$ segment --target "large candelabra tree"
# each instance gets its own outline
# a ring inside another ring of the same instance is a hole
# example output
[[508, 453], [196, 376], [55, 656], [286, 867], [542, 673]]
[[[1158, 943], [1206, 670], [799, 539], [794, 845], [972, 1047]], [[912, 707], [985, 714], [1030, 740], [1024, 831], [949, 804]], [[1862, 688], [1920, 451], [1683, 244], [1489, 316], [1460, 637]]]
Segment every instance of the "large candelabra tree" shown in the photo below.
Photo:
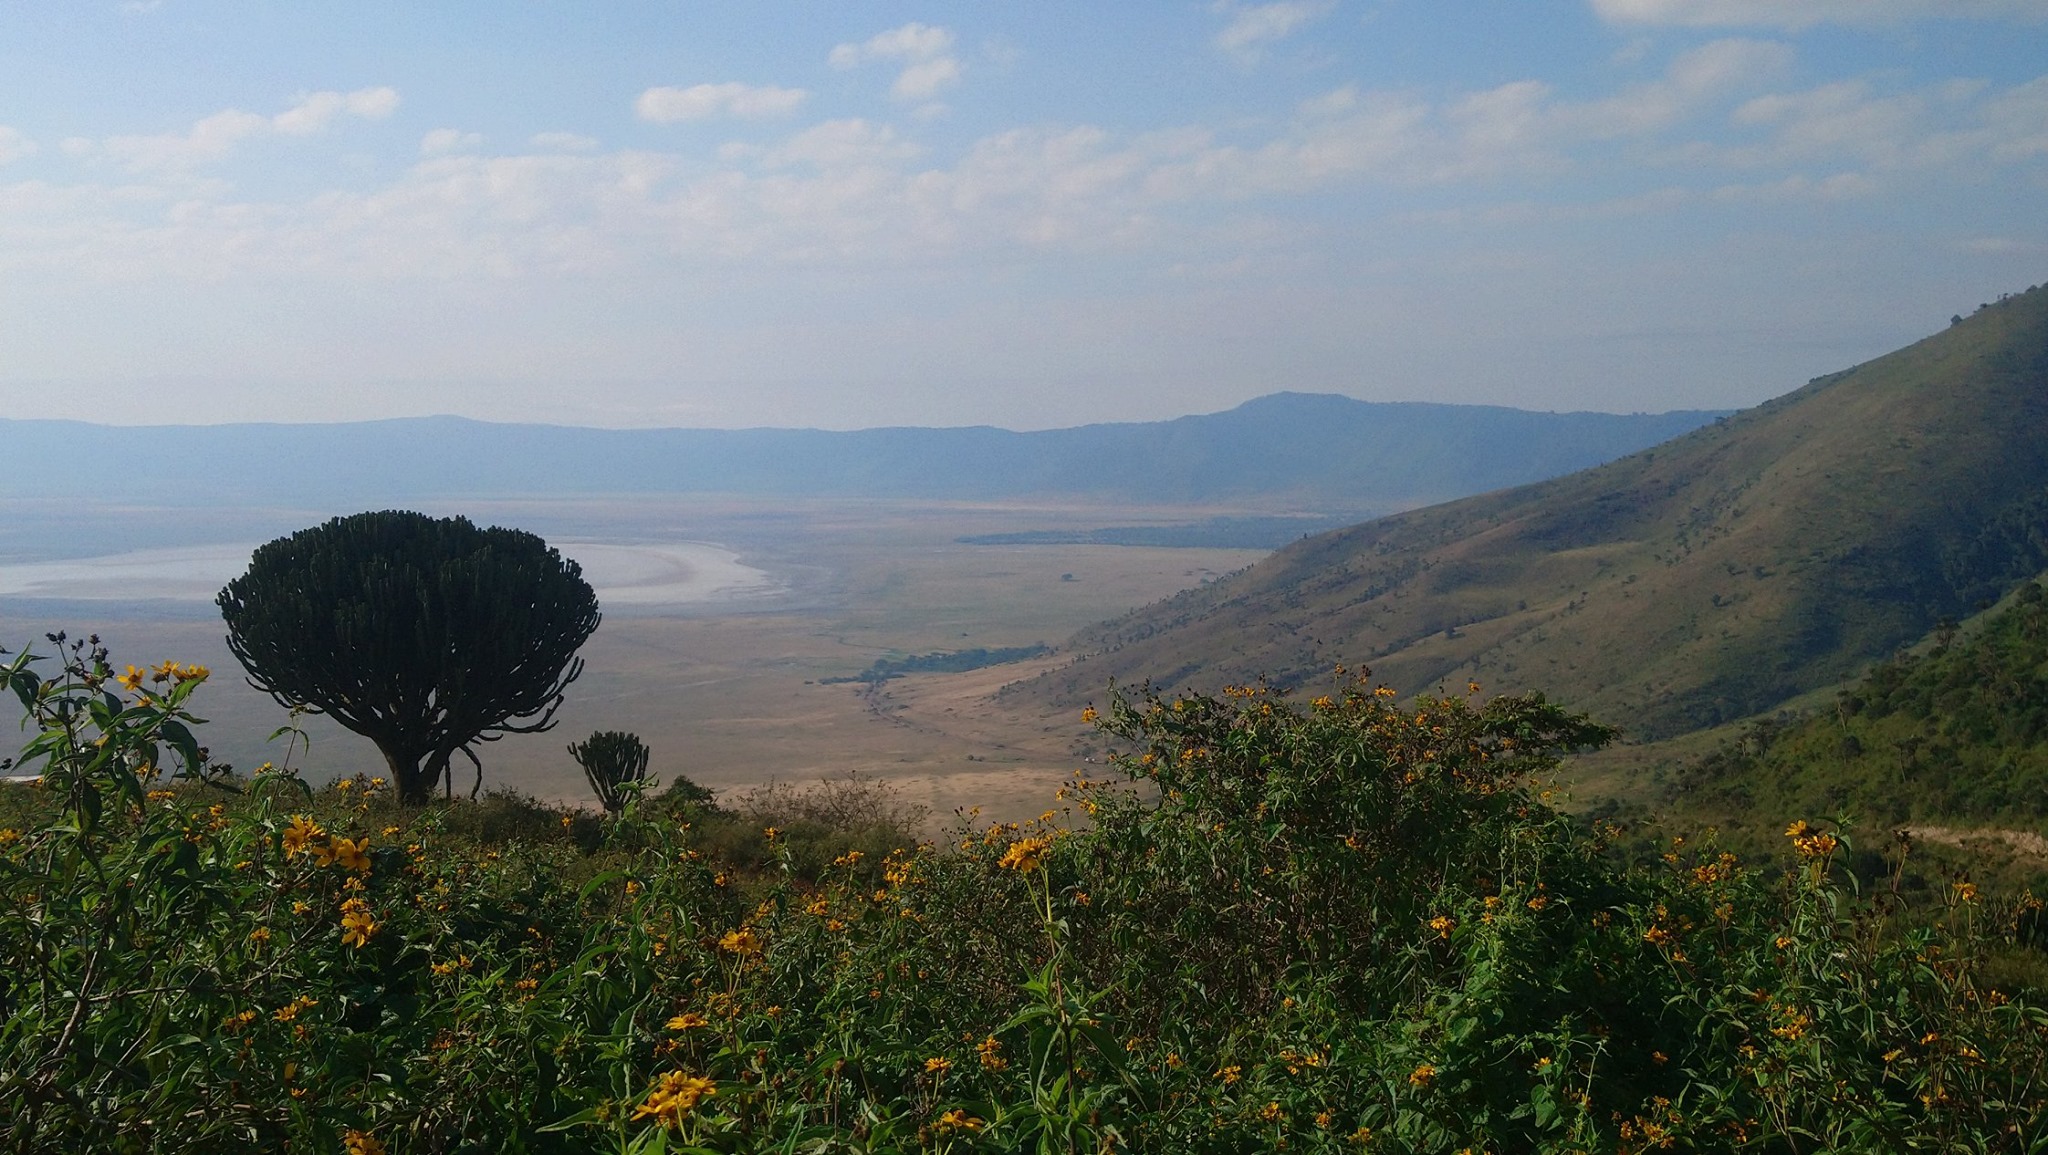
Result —
[[256, 686], [284, 705], [324, 714], [376, 743], [403, 802], [426, 802], [436, 782], [451, 778], [451, 759], [460, 752], [482, 771], [473, 746], [508, 734], [550, 730], [566, 688], [584, 669], [576, 652], [600, 622], [597, 600], [578, 565], [531, 533], [405, 511], [378, 511], [341, 517], [263, 545], [254, 552], [248, 571], [221, 591], [216, 599], [228, 627], [228, 644]]

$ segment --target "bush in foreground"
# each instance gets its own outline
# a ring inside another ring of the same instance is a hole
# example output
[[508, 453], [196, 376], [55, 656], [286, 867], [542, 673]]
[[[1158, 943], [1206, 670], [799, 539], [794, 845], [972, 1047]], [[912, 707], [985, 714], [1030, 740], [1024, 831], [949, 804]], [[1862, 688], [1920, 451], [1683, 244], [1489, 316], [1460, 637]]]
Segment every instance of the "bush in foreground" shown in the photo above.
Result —
[[844, 851], [816, 872], [800, 869], [784, 829], [760, 831], [761, 866], [747, 871], [706, 848], [707, 819], [632, 809], [584, 846], [575, 820], [494, 846], [450, 833], [452, 810], [388, 811], [374, 780], [316, 797], [287, 771], [233, 783], [205, 766], [185, 706], [205, 672], [174, 664], [117, 675], [101, 654], [76, 651], [47, 680], [23, 657], [4, 670], [33, 717], [22, 765], [40, 771], [48, 818], [0, 833], [0, 1102], [0, 1143], [20, 1150], [583, 1151], [1265, 1151], [2030, 1150], [2040, 1139], [2048, 1020], [2028, 997], [1983, 988], [1976, 969], [2011, 915], [1959, 884], [1931, 924], [1900, 932], [1885, 905], [1855, 902], [1831, 881], [1843, 835], [1795, 825], [1796, 871], [1773, 873], [1682, 843], [1639, 869], [1613, 866], [1600, 839], [1554, 813], [1533, 783], [1565, 748], [1604, 741], [1608, 732], [1537, 698], [1396, 700], [1361, 681], [1302, 706], [1255, 686], [1219, 698], [1114, 698], [1097, 722], [1124, 745], [1118, 783], [1076, 783], [1069, 804], [1090, 818], [960, 830], [940, 844]]

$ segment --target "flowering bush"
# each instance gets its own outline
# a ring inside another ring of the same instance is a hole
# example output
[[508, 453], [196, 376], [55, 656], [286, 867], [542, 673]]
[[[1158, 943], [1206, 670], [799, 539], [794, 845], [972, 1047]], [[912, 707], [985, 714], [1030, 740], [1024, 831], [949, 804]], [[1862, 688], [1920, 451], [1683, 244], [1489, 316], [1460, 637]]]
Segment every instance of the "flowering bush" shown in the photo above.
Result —
[[844, 851], [814, 865], [776, 828], [760, 830], [744, 865], [714, 850], [705, 810], [506, 822], [507, 837], [463, 834], [468, 808], [399, 808], [375, 778], [314, 791], [287, 765], [239, 778], [208, 762], [187, 706], [206, 672], [174, 663], [120, 674], [91, 642], [65, 651], [49, 677], [26, 655], [0, 668], [31, 720], [20, 762], [42, 785], [0, 807], [19, 824], [0, 831], [0, 1077], [0, 1145], [20, 1150], [591, 1151], [1152, 1151], [2029, 1150], [2041, 1138], [2048, 1019], [2026, 993], [1992, 991], [1980, 976], [2014, 911], [1959, 884], [1905, 929], [1889, 907], [1843, 894], [1830, 867], [1849, 835], [1799, 822], [1787, 834], [1799, 866], [1779, 872], [1683, 841], [1641, 866], [1617, 866], [1604, 839], [1547, 806], [1539, 780], [1566, 748], [1605, 741], [1609, 732], [1538, 698], [1397, 698], [1360, 680], [1303, 706], [1259, 686], [1212, 698], [1113, 697], [1094, 721], [1120, 744], [1113, 781], [1074, 783], [1064, 808], [1030, 823], [961, 828], [944, 842]]

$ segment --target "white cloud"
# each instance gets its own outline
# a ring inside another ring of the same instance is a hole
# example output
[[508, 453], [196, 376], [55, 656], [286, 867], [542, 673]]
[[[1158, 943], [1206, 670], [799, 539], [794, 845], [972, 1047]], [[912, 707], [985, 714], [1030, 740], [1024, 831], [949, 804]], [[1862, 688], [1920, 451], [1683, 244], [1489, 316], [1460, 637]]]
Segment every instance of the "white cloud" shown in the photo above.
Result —
[[830, 52], [829, 61], [834, 67], [845, 69], [875, 59], [919, 61], [932, 59], [950, 53], [955, 41], [954, 35], [949, 29], [913, 22], [879, 34], [860, 44], [842, 42]]
[[596, 151], [602, 143], [594, 138], [574, 133], [559, 131], [552, 131], [534, 134], [528, 142], [537, 149], [553, 152], [589, 152]]
[[38, 147], [34, 141], [25, 134], [9, 126], [0, 125], [0, 166], [29, 156], [38, 151]]
[[1795, 54], [1790, 46], [1778, 41], [1731, 38], [1712, 41], [1677, 56], [1659, 80], [1631, 88], [1613, 97], [1582, 104], [1560, 113], [1595, 137], [1622, 136], [1657, 131], [1698, 112], [1712, 102], [1746, 91], [1755, 91], [1789, 73]]
[[1711, 191], [1713, 199], [1724, 202], [1838, 201], [1869, 196], [1877, 190], [1879, 184], [1865, 173], [1841, 172], [1817, 179], [1798, 174], [1774, 181], [1755, 184], [1734, 184], [1724, 185]]
[[849, 69], [870, 61], [895, 61], [904, 64], [891, 88], [893, 97], [907, 101], [927, 101], [961, 81], [965, 68], [954, 53], [955, 35], [946, 28], [913, 22], [875, 36], [862, 43], [841, 43], [831, 50], [828, 60], [834, 68]]
[[132, 171], [173, 171], [187, 169], [225, 157], [242, 141], [269, 134], [304, 136], [322, 131], [337, 115], [345, 114], [366, 119], [382, 119], [398, 107], [399, 93], [387, 86], [345, 93], [325, 91], [301, 95], [291, 107], [271, 118], [231, 108], [196, 121], [185, 133], [111, 136], [93, 148], [77, 148], [70, 139], [65, 142], [66, 151], [77, 156], [96, 150]]
[[1216, 35], [1214, 42], [1218, 48], [1242, 59], [1254, 59], [1269, 45], [1282, 40], [1333, 10], [1335, 0], [1282, 0], [1261, 4], [1240, 4], [1225, 0], [1217, 0], [1211, 10], [1231, 16], [1230, 22]]
[[700, 84], [686, 88], [650, 87], [636, 99], [635, 110], [640, 119], [655, 123], [670, 123], [702, 120], [723, 116], [745, 119], [762, 119], [790, 115], [806, 101], [809, 94], [805, 89], [771, 86], [756, 86], [730, 82], [718, 84]]
[[1839, 168], [1846, 165], [1873, 172], [1924, 171], [1950, 166], [2025, 163], [2048, 155], [2048, 75], [2017, 86], [1993, 91], [1980, 81], [1955, 81], [1897, 92], [1881, 92], [1867, 79], [1839, 81], [1800, 91], [1771, 93], [1742, 102], [1730, 113], [1730, 124], [1742, 135], [1734, 141], [1694, 141], [1679, 147], [1674, 155], [1688, 163], [1750, 169], [1821, 165]]
[[185, 168], [224, 157], [242, 140], [269, 130], [270, 118], [237, 110], [227, 110], [199, 120], [187, 132], [110, 137], [100, 144], [99, 150], [131, 170], [140, 171]]
[[883, 165], [914, 158], [921, 152], [915, 145], [902, 140], [892, 128], [860, 119], [845, 119], [825, 122], [803, 130], [779, 146], [762, 152], [761, 158], [766, 167], [782, 167], [799, 164], [810, 165], [822, 169], [842, 169]]
[[[1525, 80], [1441, 98], [1347, 86], [1303, 102], [1283, 128], [1236, 138], [1197, 124], [1129, 136], [1089, 125], [1018, 128], [985, 134], [956, 155], [933, 155], [907, 129], [865, 119], [827, 120], [772, 142], [725, 145], [694, 154], [576, 149], [583, 141], [544, 134], [532, 155], [475, 156], [476, 135], [442, 128], [420, 140], [424, 157], [400, 181], [279, 204], [240, 199], [226, 183], [200, 184], [167, 166], [122, 184], [38, 187], [0, 185], [0, 269], [105, 278], [258, 273], [355, 278], [490, 278], [663, 267], [681, 257], [693, 267], [851, 262], [873, 266], [1014, 253], [1129, 251], [1182, 254], [1196, 237], [1257, 254], [1296, 242], [1308, 227], [1276, 207], [1294, 196], [1378, 187], [1457, 188], [1444, 210], [1474, 223], [1558, 222], [1720, 203], [1814, 202], [1878, 196], [1898, 186], [1884, 172], [1904, 166], [1981, 174], [2038, 165], [2048, 150], [2048, 78], [2016, 87], [1949, 85], [1889, 95], [1862, 83], [1756, 96], [1752, 90], [1785, 62], [1772, 42], [1721, 41], [1678, 57], [1660, 79], [1607, 100], [1569, 101], [1541, 81]], [[275, 129], [272, 119], [244, 113], [214, 117], [173, 139], [178, 149], [219, 149]], [[1622, 177], [1614, 199], [1576, 205], [1551, 182], [1522, 183], [1571, 169]], [[1634, 193], [1654, 165], [1661, 189]], [[1655, 112], [1624, 115], [1631, 99]]]
[[918, 101], [930, 99], [942, 91], [958, 83], [962, 75], [962, 65], [954, 58], [947, 55], [909, 65], [900, 72], [891, 89], [892, 95], [899, 99]]
[[2048, 20], [2048, 4], [2041, 0], [1591, 0], [1593, 9], [1605, 20], [1621, 23], [1707, 27], [1720, 26], [1759, 26], [1799, 29], [1825, 23], [1895, 23], [1925, 19]]
[[482, 137], [479, 133], [462, 131], [454, 128], [439, 128], [424, 134], [420, 142], [419, 150], [422, 155], [432, 155], [474, 149], [482, 143]]
[[271, 119], [272, 126], [279, 132], [289, 135], [306, 135], [323, 130], [335, 116], [344, 112], [365, 119], [382, 119], [395, 111], [400, 102], [398, 93], [390, 87], [376, 87], [345, 93], [327, 91], [305, 94], [293, 107]]

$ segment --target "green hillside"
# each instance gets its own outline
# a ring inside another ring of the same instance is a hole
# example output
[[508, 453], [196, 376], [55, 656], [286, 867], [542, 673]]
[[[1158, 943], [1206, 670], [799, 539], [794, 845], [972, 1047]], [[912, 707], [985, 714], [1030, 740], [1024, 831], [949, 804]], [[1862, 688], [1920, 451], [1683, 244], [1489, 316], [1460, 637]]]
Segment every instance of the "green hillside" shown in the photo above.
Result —
[[1663, 737], [1754, 714], [1799, 693], [1847, 679], [1950, 617], [1966, 616], [2048, 563], [2039, 526], [2048, 504], [2048, 289], [2032, 289], [1981, 309], [1940, 334], [1653, 448], [1577, 474], [1401, 514], [1302, 541], [1238, 576], [1099, 625], [1073, 640], [1077, 662], [1011, 691], [1073, 701], [1099, 694], [1107, 679], [1209, 687], [1266, 674], [1284, 683], [1315, 684], [1337, 663], [1370, 664], [1377, 675], [1408, 691], [1475, 680], [1492, 690], [1543, 689], [1642, 738]]
[[1739, 739], [1677, 774], [1673, 799], [1686, 809], [1783, 815], [1845, 813], [1885, 825], [1941, 819], [2037, 824], [2048, 814], [2048, 594], [2031, 581], [2007, 604], [1964, 635], [1942, 633], [1931, 648], [1878, 665], [1857, 686], [1841, 691], [1835, 707], [1798, 720], [1759, 720]]

